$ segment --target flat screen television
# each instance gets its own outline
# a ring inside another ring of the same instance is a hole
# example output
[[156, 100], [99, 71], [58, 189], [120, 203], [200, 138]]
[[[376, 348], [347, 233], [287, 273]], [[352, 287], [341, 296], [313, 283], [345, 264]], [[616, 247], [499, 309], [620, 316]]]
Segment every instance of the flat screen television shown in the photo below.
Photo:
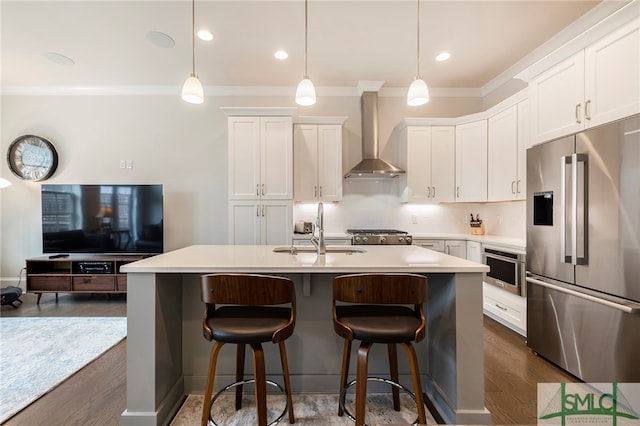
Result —
[[41, 187], [42, 213], [42, 232], [43, 254], [157, 254], [163, 252], [163, 186], [158, 184], [44, 184]]

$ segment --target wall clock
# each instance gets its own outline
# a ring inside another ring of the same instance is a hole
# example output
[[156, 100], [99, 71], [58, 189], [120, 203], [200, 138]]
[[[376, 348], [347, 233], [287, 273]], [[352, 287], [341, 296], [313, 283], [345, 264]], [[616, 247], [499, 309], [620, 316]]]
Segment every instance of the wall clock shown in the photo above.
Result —
[[7, 160], [10, 170], [20, 179], [31, 181], [39, 181], [47, 179], [53, 175], [58, 165], [58, 156], [55, 148], [52, 143], [44, 138], [33, 135], [25, 135], [19, 137], [13, 141], [9, 147], [7, 154]]

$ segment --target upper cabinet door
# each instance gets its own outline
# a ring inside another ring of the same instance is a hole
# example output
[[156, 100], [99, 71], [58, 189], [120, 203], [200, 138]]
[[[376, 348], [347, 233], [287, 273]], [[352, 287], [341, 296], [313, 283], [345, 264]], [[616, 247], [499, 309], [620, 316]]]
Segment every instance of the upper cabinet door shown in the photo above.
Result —
[[338, 124], [295, 124], [294, 129], [294, 201], [340, 201], [342, 197], [342, 125]]
[[584, 52], [582, 51], [534, 78], [529, 84], [532, 132], [535, 143], [547, 141], [565, 135], [580, 131], [583, 127], [585, 105], [583, 100], [584, 86]]
[[488, 119], [488, 201], [500, 201], [516, 199], [518, 188], [517, 166], [518, 152], [518, 106], [516, 104]]
[[429, 160], [431, 172], [431, 200], [435, 202], [451, 202], [455, 201], [455, 126], [435, 126], [431, 128], [431, 155]]
[[260, 117], [261, 132], [260, 137], [261, 163], [261, 172], [260, 195], [262, 199], [293, 199], [293, 185], [292, 181], [293, 175], [293, 128], [292, 117]]
[[640, 112], [640, 18], [624, 26], [585, 49], [585, 112], [586, 126], [595, 126], [638, 113]]
[[343, 178], [342, 167], [342, 125], [332, 124], [318, 125], [318, 163], [317, 167], [318, 175], [318, 195], [321, 201], [340, 201], [342, 198], [342, 182]]
[[456, 201], [463, 202], [487, 201], [487, 119], [474, 122], [456, 126]]
[[403, 147], [403, 156], [405, 160], [401, 162], [401, 166], [406, 169], [406, 189], [403, 197], [403, 201], [414, 202], [427, 202], [431, 201], [430, 195], [431, 191], [431, 127], [425, 126], [416, 126], [412, 127], [407, 127], [405, 136], [406, 148]]
[[261, 180], [260, 176], [261, 170], [260, 137], [260, 117], [228, 117], [228, 124], [228, 190], [229, 198], [238, 200], [259, 198]]
[[318, 184], [317, 180], [318, 170], [318, 138], [317, 125], [313, 124], [296, 124], [294, 127], [294, 197], [295, 201], [305, 201], [316, 200], [318, 196]]

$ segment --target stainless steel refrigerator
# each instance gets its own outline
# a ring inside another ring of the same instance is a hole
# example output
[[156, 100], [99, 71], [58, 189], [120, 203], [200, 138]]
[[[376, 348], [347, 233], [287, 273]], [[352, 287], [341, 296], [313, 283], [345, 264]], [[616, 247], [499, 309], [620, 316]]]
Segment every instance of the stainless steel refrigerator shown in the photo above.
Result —
[[532, 147], [527, 152], [527, 344], [534, 351], [586, 382], [640, 382], [640, 242], [640, 115]]

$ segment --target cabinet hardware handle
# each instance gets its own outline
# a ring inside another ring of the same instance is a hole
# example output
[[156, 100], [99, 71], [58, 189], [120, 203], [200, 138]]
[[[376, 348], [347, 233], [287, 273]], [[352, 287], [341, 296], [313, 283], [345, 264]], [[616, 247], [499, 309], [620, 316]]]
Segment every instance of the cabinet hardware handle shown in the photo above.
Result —
[[436, 191], [435, 186], [432, 186], [432, 198], [434, 198], [435, 200], [436, 195]]
[[262, 187], [262, 194], [264, 197], [265, 193], [265, 185], [263, 182]]
[[318, 197], [318, 189], [317, 185], [314, 185], [314, 197]]
[[512, 180], [511, 186], [511, 190], [512, 194], [516, 194], [516, 188], [515, 190], [516, 183], [515, 179], [513, 182]]
[[322, 186], [321, 185], [319, 191], [319, 195], [321, 198], [323, 194], [322, 193]]
[[459, 187], [460, 186], [456, 187], [456, 198], [457, 198], [461, 197], [459, 195]]
[[259, 217], [260, 215], [260, 207], [258, 204], [256, 207], [256, 216]]
[[578, 103], [575, 108], [575, 115], [576, 123], [580, 124], [582, 122], [579, 117], [581, 108], [581, 103]]
[[429, 185], [427, 188], [427, 198], [431, 198], [431, 188]]
[[507, 311], [508, 309], [503, 307], [496, 303], [495, 306], [500, 309], [504, 311]]
[[517, 194], [521, 193], [520, 185], [521, 181], [519, 178], [517, 181], [516, 188]]
[[259, 184], [256, 184], [256, 195], [258, 196], [260, 195], [259, 188]]
[[590, 107], [591, 101], [590, 99], [585, 102], [585, 117], [587, 120], [591, 120], [591, 116]]
[[266, 206], [262, 205], [262, 217], [265, 217], [265, 207]]

